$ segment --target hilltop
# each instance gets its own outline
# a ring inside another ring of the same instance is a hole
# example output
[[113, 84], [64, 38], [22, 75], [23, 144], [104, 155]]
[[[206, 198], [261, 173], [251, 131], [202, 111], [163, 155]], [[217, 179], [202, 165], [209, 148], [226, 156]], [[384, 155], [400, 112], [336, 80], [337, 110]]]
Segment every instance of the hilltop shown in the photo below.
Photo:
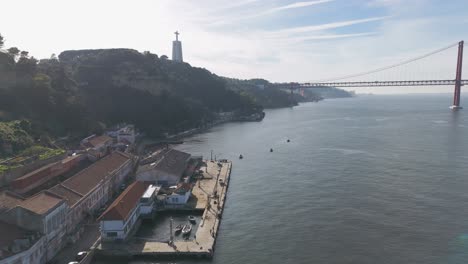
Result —
[[[33, 135], [24, 139], [13, 137], [12, 124], [3, 123], [0, 132], [0, 145], [7, 143], [19, 151], [44, 136], [55, 138], [63, 136], [69, 136], [78, 138], [91, 133], [100, 133], [107, 127], [124, 122], [133, 124], [148, 135], [157, 137], [199, 127], [204, 127], [216, 121], [219, 113], [230, 112], [241, 120], [246, 116], [262, 113], [264, 108], [270, 108], [294, 106], [301, 101], [317, 101], [322, 99], [321, 94], [310, 93], [304, 98], [297, 95], [291, 96], [286, 92], [274, 87], [270, 82], [261, 79], [241, 80], [220, 77], [203, 68], [194, 67], [187, 63], [170, 61], [165, 55], [160, 56], [146, 51], [142, 53], [132, 49], [110, 49], [72, 50], [64, 51], [57, 56], [53, 55], [48, 59], [37, 60], [26, 52], [13, 47], [0, 53], [0, 123], [18, 120], [29, 120], [31, 129]], [[17, 144], [18, 140], [24, 143]]]

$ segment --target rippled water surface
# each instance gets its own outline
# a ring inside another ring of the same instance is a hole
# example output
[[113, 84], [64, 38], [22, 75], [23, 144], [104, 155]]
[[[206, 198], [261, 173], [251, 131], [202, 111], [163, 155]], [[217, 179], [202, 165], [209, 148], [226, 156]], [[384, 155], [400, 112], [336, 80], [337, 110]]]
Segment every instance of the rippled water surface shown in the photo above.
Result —
[[[245, 263], [468, 263], [468, 108], [455, 114], [448, 109], [451, 100], [448, 95], [407, 95], [403, 96], [366, 96], [349, 99], [328, 100], [318, 103], [310, 103], [288, 109], [268, 110], [266, 117], [262, 122], [226, 124], [190, 138], [179, 149], [209, 157], [211, 149], [217, 157], [232, 159], [234, 164], [225, 210], [212, 264]], [[211, 261], [178, 260], [177, 263], [202, 263]], [[238, 159], [239, 154], [245, 155], [243, 160]]]

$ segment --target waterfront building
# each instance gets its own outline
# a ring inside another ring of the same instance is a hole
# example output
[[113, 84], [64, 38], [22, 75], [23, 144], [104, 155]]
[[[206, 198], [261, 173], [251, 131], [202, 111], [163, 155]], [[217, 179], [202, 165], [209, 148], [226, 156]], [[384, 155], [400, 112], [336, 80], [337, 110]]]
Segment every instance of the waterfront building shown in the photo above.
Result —
[[30, 231], [12, 224], [0, 221], [0, 264], [30, 264], [28, 263], [41, 264], [46, 263], [46, 258], [45, 249], [46, 245], [45, 236], [43, 236], [38, 232]]
[[101, 241], [121, 241], [126, 239], [137, 230], [141, 222], [139, 218], [141, 211], [140, 204], [140, 200], [147, 190], [148, 184], [136, 181], [128, 187], [127, 187], [123, 193], [118, 196], [115, 200], [98, 219], [100, 221]]
[[122, 123], [124, 124], [119, 124], [113, 127], [106, 131], [106, 135], [107, 135], [117, 140], [118, 143], [130, 144], [134, 144], [137, 136], [136, 130], [134, 125], [132, 124], [128, 124]]
[[181, 41], [178, 40], [178, 35], [180, 34], [177, 30], [174, 34], [176, 35], [176, 40], [173, 41], [172, 52], [172, 60], [178, 62], [183, 62], [182, 47]]
[[149, 185], [139, 202], [140, 206], [140, 215], [143, 217], [151, 217], [155, 211], [157, 205], [156, 204], [156, 198], [161, 188], [161, 186], [151, 185]]
[[192, 188], [192, 184], [188, 183], [179, 183], [178, 185], [173, 187], [171, 192], [167, 195], [165, 201], [166, 205], [185, 205], [188, 201], [191, 195]]
[[173, 149], [165, 149], [150, 159], [144, 162], [148, 162], [140, 166], [137, 172], [137, 180], [151, 183], [167, 187], [172, 185], [176, 185], [181, 179], [188, 166], [191, 156], [190, 154], [180, 151]]
[[134, 125], [127, 125], [119, 130], [117, 134], [117, 142], [127, 144], [134, 144], [136, 139], [136, 134]]
[[57, 185], [50, 189], [50, 192], [54, 193], [64, 198], [70, 209], [68, 213], [66, 222], [67, 228], [68, 239], [72, 242], [79, 238], [82, 225], [86, 219], [91, 219], [92, 215], [97, 211], [119, 190], [120, 186], [126, 179], [133, 168], [133, 162], [132, 157], [128, 154], [116, 151], [99, 160], [87, 168], [81, 171], [62, 183]]

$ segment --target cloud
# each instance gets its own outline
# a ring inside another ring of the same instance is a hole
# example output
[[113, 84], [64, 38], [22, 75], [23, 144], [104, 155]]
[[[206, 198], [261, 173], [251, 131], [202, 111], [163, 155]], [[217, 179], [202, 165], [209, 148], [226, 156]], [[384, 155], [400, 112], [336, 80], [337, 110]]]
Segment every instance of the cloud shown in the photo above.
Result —
[[328, 40], [332, 39], [351, 38], [358, 37], [369, 36], [377, 34], [376, 32], [364, 32], [364, 33], [344, 34], [330, 34], [322, 35], [308, 36], [296, 38], [296, 40], [302, 41], [315, 40]]
[[[12, 10], [18, 6], [27, 6], [24, 16], [33, 16], [38, 12], [54, 11], [54, 15], [38, 20], [33, 26], [22, 23], [8, 23], [15, 20], [16, 13], [8, 12], [0, 16], [0, 25], [6, 25], [1, 32], [7, 39], [7, 45], [27, 50], [36, 57], [44, 58], [67, 49], [100, 48], [133, 48], [141, 51], [148, 50], [159, 55], [170, 55], [174, 31], [179, 29], [184, 52], [184, 59], [193, 66], [204, 67], [218, 75], [239, 78], [263, 78], [273, 81], [309, 81], [361, 72], [400, 62], [447, 45], [468, 35], [467, 12], [462, 8], [456, 9], [453, 3], [458, 1], [458, 5], [463, 6], [462, 0], [446, 1], [442, 4], [432, 0], [380, 0], [336, 1], [330, 6], [323, 1], [289, 0], [261, 1], [257, 0], [177, 0], [140, 0], [138, 5], [128, 5], [128, 0], [116, 0], [110, 13], [106, 2], [85, 0], [79, 5], [73, 6], [75, 12], [67, 12], [71, 7], [58, 0], [44, 0], [37, 2], [26, 0], [5, 2], [4, 8]], [[422, 71], [428, 68], [435, 77], [453, 78], [456, 59], [456, 53], [444, 55], [420, 65]], [[438, 12], [448, 6], [452, 6], [450, 16]], [[468, 77], [468, 67], [464, 67], [463, 75]], [[223, 21], [214, 27], [212, 21]], [[85, 13], [87, 20], [78, 19]], [[402, 71], [403, 77], [411, 71]], [[67, 21], [61, 24], [56, 20]], [[367, 4], [374, 3], [374, 8]]]
[[284, 29], [273, 32], [275, 34], [283, 34], [302, 33], [332, 29], [349, 26], [376, 21], [384, 20], [390, 18], [389, 16], [384, 16], [380, 17], [376, 17], [354, 20], [335, 22], [317, 25], [306, 26], [291, 28]]
[[268, 10], [263, 13], [264, 14], [272, 13], [284, 10], [298, 8], [306, 7], [319, 4], [326, 3], [334, 1], [335, 0], [315, 0], [317, 1], [298, 2], [291, 4], [283, 6], [273, 8]]
[[[222, 16], [212, 23], [210, 24], [213, 26], [220, 26], [244, 20], [259, 18], [260, 17], [274, 14], [282, 11], [307, 7], [313, 6], [315, 5], [327, 3], [335, 1], [336, 0], [318, 0], [314, 1], [298, 2], [287, 5], [272, 8], [264, 10], [256, 10], [255, 12], [251, 12], [238, 15], [228, 14]], [[245, 4], [249, 4], [256, 1], [251, 0], [247, 1], [241, 2]]]

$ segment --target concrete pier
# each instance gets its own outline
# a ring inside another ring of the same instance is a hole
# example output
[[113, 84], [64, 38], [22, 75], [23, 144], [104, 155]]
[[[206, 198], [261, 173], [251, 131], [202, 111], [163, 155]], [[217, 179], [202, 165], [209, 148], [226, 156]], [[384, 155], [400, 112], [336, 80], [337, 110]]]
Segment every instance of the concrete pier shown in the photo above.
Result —
[[142, 256], [165, 257], [189, 257], [191, 256], [211, 258], [214, 253], [214, 248], [226, 197], [232, 165], [231, 161], [225, 162], [209, 161], [205, 161], [207, 166], [200, 169], [203, 171], [203, 178], [197, 181], [192, 191], [192, 198], [196, 201], [194, 209], [204, 210], [202, 217], [197, 230], [195, 239], [184, 241], [176, 241], [172, 243], [158, 242], [133, 238], [128, 241], [120, 243], [101, 243], [96, 249], [96, 256], [121, 257], [133, 257]]

